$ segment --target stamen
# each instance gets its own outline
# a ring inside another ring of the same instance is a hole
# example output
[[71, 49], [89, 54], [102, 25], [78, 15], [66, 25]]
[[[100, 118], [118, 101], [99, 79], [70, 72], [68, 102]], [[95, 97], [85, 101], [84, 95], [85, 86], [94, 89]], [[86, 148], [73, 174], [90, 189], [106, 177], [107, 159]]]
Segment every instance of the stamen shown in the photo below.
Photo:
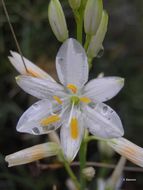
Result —
[[60, 104], [62, 104], [62, 100], [57, 96], [53, 96], [54, 99]]
[[59, 115], [52, 115], [48, 117], [41, 120], [41, 122], [40, 122], [42, 126], [46, 126], [50, 124], [54, 123], [60, 120], [61, 118], [60, 119]]
[[79, 131], [78, 130], [78, 122], [77, 118], [73, 118], [71, 119], [70, 128], [71, 136], [73, 139], [77, 139]]
[[87, 97], [80, 97], [80, 101], [84, 103], [88, 103], [87, 104], [91, 102], [91, 99]]
[[77, 87], [73, 84], [68, 84], [67, 87], [69, 89], [75, 94], [77, 91]]

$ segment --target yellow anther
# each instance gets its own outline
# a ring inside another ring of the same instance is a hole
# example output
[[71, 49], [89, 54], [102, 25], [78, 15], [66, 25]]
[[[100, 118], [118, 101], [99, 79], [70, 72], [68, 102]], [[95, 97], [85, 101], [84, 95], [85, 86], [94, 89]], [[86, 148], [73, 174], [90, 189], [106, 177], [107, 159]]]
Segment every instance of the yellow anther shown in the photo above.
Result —
[[53, 96], [54, 99], [60, 104], [62, 104], [62, 100], [57, 96]]
[[67, 87], [69, 89], [75, 94], [77, 91], [77, 87], [73, 84], [68, 84]]
[[80, 97], [80, 101], [84, 103], [88, 103], [87, 104], [91, 102], [91, 99], [87, 97]]
[[41, 122], [40, 122], [42, 126], [46, 126], [50, 124], [54, 123], [60, 120], [60, 119], [59, 115], [52, 115], [48, 117], [41, 120]]
[[77, 118], [72, 118], [71, 121], [70, 126], [70, 130], [71, 136], [73, 139], [77, 139], [79, 132], [78, 126], [78, 122]]

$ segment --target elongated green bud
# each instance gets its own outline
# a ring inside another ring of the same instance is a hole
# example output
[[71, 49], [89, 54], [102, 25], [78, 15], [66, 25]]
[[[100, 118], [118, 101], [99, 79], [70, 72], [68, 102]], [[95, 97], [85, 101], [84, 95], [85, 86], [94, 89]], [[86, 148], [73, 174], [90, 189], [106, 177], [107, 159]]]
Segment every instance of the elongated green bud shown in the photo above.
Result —
[[107, 31], [108, 19], [108, 15], [106, 11], [103, 11], [102, 14], [102, 18], [98, 29], [96, 35], [95, 35], [92, 37], [87, 51], [88, 57], [92, 58], [97, 56], [100, 50], [101, 48], [102, 50], [102, 45], [105, 35]]
[[62, 7], [59, 1], [60, 0], [51, 0], [49, 5], [48, 12], [48, 16], [51, 27], [53, 31], [53, 32], [58, 40], [62, 42], [68, 38], [68, 31], [66, 21]]
[[81, 2], [81, 0], [68, 0], [71, 8], [74, 10], [75, 10], [79, 9]]
[[99, 26], [101, 20], [103, 8], [103, 5], [102, 0], [88, 0], [85, 8], [84, 17], [84, 23], [85, 33], [89, 35], [95, 35]]

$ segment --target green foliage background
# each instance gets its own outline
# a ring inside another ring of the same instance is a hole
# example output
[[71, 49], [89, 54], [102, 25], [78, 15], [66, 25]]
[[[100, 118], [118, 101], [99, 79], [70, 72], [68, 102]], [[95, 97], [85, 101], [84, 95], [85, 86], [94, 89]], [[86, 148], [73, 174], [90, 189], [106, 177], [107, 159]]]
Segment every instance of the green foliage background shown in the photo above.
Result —
[[[120, 116], [124, 125], [125, 133], [125, 137], [129, 139], [143, 147], [143, 61], [143, 1], [139, 0], [104, 0], [104, 6], [107, 10], [109, 14], [109, 28], [104, 43], [105, 50], [103, 58], [95, 59], [93, 68], [90, 74], [91, 78], [96, 77], [100, 72], [104, 72], [106, 76], [110, 75], [121, 76], [125, 78], [125, 86], [119, 95], [112, 100], [108, 102], [117, 112]], [[31, 97], [17, 87], [14, 77], [18, 74], [8, 61], [9, 50], [17, 50], [5, 16], [1, 2], [0, 3], [0, 162], [0, 190], [15, 190], [19, 189], [23, 190], [27, 189], [42, 190], [52, 189], [52, 185], [56, 184], [59, 189], [66, 189], [65, 185], [66, 175], [64, 169], [41, 171], [35, 163], [30, 164], [13, 168], [8, 168], [4, 160], [4, 156], [11, 153], [47, 140], [47, 136], [37, 137], [18, 133], [15, 129], [18, 119], [25, 109], [36, 100]], [[49, 1], [41, 0], [7, 0], [6, 3], [9, 13], [11, 21], [13, 25], [19, 42], [24, 55], [31, 60], [46, 70], [56, 78], [54, 60], [57, 51], [60, 45], [53, 35], [48, 22], [47, 15], [47, 9]], [[123, 183], [123, 189], [128, 190], [139, 189], [143, 189], [143, 177], [142, 173], [125, 172], [124, 175], [128, 178], [136, 178], [137, 182]], [[75, 33], [75, 25], [72, 13], [66, 0], [62, 2], [70, 31], [70, 36], [74, 37]], [[97, 147], [95, 143], [90, 143], [88, 153], [88, 159], [94, 161], [100, 158]], [[115, 156], [111, 161], [116, 163], [118, 156]], [[47, 159], [42, 162], [51, 163], [51, 160]], [[92, 183], [92, 189], [94, 189], [94, 180]], [[130, 163], [127, 164], [134, 166]]]

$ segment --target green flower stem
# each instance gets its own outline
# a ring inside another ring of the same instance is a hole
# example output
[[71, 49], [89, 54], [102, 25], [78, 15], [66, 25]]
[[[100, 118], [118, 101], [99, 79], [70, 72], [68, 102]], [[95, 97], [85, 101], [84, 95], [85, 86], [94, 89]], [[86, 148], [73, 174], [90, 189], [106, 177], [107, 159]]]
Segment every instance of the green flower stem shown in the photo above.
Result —
[[78, 22], [77, 23], [77, 39], [82, 45], [82, 34], [83, 26], [83, 22], [81, 18], [80, 18]]
[[92, 62], [93, 58], [88, 58], [89, 69], [91, 70], [92, 66]]
[[81, 190], [84, 190], [86, 186], [86, 182], [82, 172], [86, 165], [86, 160], [87, 146], [87, 141], [84, 140], [87, 138], [88, 134], [88, 132], [86, 132], [85, 137], [82, 142], [81, 145], [79, 153], [80, 167], [80, 180]]
[[84, 47], [84, 48], [86, 52], [90, 43], [91, 39], [92, 36], [87, 34], [86, 37], [86, 41]]
[[61, 151], [60, 155], [60, 159], [61, 159], [64, 166], [68, 174], [72, 180], [75, 185], [77, 189], [78, 190], [82, 190], [80, 184], [77, 179], [77, 178], [73, 172], [70, 166], [70, 164], [64, 157], [63, 153]]
[[111, 139], [106, 139], [95, 136], [94, 136], [90, 135], [92, 136], [87, 136], [85, 139], [85, 140], [87, 143], [92, 140], [101, 140], [107, 142], [107, 141], [111, 141]]
[[80, 11], [76, 11], [78, 10], [74, 11], [73, 12], [75, 17], [77, 28], [77, 39], [82, 45], [82, 39], [83, 25], [83, 18], [81, 13], [80, 15]]

